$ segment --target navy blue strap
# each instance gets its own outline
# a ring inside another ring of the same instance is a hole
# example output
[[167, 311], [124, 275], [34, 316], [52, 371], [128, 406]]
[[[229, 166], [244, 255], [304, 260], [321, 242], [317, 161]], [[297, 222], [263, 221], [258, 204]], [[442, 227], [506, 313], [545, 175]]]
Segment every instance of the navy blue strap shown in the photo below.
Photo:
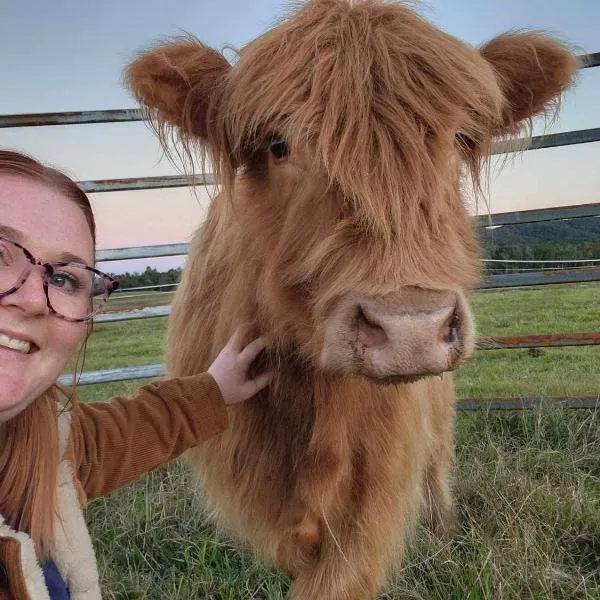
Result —
[[55, 564], [52, 560], [47, 560], [41, 565], [45, 580], [46, 585], [48, 589], [51, 600], [70, 600], [70, 593], [64, 581]]

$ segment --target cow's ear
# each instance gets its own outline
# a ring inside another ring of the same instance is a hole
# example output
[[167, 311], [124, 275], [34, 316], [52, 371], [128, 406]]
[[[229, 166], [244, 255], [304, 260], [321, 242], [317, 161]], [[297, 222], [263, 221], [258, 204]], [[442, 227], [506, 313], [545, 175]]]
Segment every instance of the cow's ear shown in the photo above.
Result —
[[562, 44], [547, 35], [536, 32], [504, 34], [493, 39], [480, 49], [481, 54], [492, 66], [505, 99], [501, 123], [494, 135], [512, 134], [519, 131], [520, 123], [536, 115], [545, 113], [553, 109], [563, 93], [573, 82], [575, 73], [579, 66], [577, 58]]
[[159, 121], [175, 127], [184, 135], [192, 135], [206, 140], [209, 136], [209, 108], [215, 99], [223, 79], [231, 67], [223, 55], [193, 39], [185, 39], [170, 42], [160, 45], [142, 54], [126, 68], [124, 75], [125, 83], [140, 103], [155, 113]]

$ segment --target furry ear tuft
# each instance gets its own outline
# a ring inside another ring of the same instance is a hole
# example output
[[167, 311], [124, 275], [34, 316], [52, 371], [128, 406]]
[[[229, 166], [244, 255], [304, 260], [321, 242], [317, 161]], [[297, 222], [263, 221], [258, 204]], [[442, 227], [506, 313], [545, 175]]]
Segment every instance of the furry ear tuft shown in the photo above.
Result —
[[502, 123], [495, 135], [513, 134], [519, 131], [521, 123], [537, 115], [553, 111], [559, 102], [561, 95], [573, 82], [575, 74], [579, 66], [577, 59], [564, 45], [544, 34], [536, 32], [508, 34], [498, 36], [479, 49], [483, 57], [492, 65], [505, 98], [505, 104], [502, 117]]
[[193, 135], [205, 140], [209, 137], [209, 114], [210, 108], [218, 94], [220, 83], [231, 67], [223, 55], [193, 39], [186, 39], [168, 42], [142, 54], [128, 66], [124, 74], [125, 83], [139, 102], [157, 114], [159, 120], [177, 128], [185, 136]]

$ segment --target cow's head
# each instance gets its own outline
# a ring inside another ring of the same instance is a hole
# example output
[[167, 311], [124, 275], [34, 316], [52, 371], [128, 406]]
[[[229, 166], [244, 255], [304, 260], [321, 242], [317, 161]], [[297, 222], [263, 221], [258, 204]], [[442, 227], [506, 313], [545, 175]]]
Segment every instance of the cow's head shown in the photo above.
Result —
[[279, 342], [294, 345], [305, 358], [327, 371], [357, 374], [382, 381], [404, 381], [453, 369], [472, 352], [474, 341], [472, 318], [465, 294], [478, 278], [479, 253], [461, 191], [461, 176], [466, 172], [478, 184], [481, 163], [488, 156], [493, 138], [516, 135], [532, 116], [547, 111], [571, 83], [577, 61], [564, 46], [539, 33], [505, 34], [476, 50], [435, 28], [403, 5], [375, 1], [313, 0], [243, 49], [232, 67], [221, 54], [192, 39], [172, 41], [143, 54], [128, 69], [126, 80], [138, 99], [151, 110], [161, 126], [174, 128], [189, 147], [196, 144], [207, 150], [224, 195], [234, 202], [237, 240], [229, 240], [244, 247], [238, 258], [256, 273], [256, 288], [247, 292]]

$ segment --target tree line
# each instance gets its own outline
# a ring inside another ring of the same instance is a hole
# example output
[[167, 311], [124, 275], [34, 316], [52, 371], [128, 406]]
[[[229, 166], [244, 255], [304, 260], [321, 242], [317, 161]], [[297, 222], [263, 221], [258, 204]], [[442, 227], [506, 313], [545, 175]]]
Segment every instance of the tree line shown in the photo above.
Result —
[[539, 270], [562, 266], [567, 267], [584, 266], [586, 263], [575, 263], [560, 265], [560, 261], [592, 259], [600, 259], [600, 218], [595, 217], [507, 226], [493, 229], [482, 230], [479, 235], [485, 258], [500, 260], [559, 261], [555, 263], [531, 263], [526, 265], [505, 263], [488, 264], [486, 268], [487, 272], [512, 272], [525, 268]]
[[143, 272], [128, 272], [114, 275], [119, 281], [119, 287], [122, 289], [137, 287], [142, 287], [178, 283], [180, 280], [182, 270], [181, 267], [177, 268], [172, 268], [165, 272], [161, 272], [154, 268], [148, 266]]
[[[591, 217], [564, 221], [506, 226], [500, 228], [480, 230], [479, 236], [483, 251], [483, 258], [502, 260], [552, 261], [590, 259], [600, 259], [600, 218]], [[181, 280], [182, 267], [161, 272], [149, 266], [142, 272], [127, 272], [115, 276], [119, 279], [121, 288], [141, 287], [177, 283]], [[513, 272], [523, 269], [524, 265], [505, 263], [487, 263], [486, 273]], [[536, 262], [525, 265], [528, 269], [542, 270], [555, 266]]]

